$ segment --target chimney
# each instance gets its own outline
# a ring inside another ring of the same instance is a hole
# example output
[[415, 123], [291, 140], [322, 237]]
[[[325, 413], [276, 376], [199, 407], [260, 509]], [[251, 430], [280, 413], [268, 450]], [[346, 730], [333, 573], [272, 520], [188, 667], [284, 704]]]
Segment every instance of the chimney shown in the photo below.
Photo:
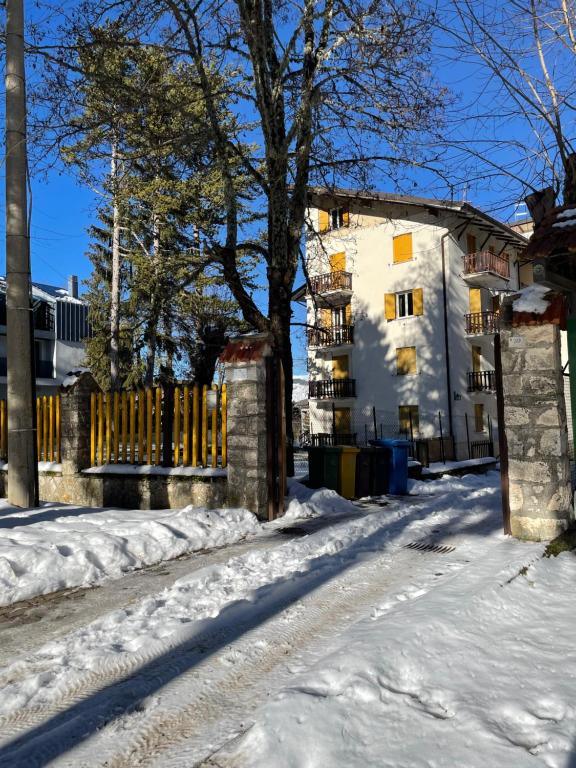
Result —
[[78, 298], [78, 278], [75, 274], [68, 277], [68, 292], [70, 296], [74, 298]]

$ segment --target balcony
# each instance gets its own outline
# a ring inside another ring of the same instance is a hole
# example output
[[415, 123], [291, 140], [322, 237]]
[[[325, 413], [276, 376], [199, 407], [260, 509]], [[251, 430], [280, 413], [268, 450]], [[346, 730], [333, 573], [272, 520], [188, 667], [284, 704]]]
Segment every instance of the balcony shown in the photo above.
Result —
[[353, 344], [353, 325], [339, 325], [341, 326], [322, 327], [313, 329], [309, 329], [307, 335], [309, 347], [332, 347], [336, 346], [349, 345]]
[[497, 287], [501, 285], [503, 281], [509, 281], [510, 277], [510, 267], [508, 257], [495, 254], [489, 251], [482, 251], [474, 253], [468, 254], [464, 256], [464, 264], [463, 279], [470, 284], [486, 287]]
[[352, 277], [351, 273], [343, 271], [335, 271], [310, 278], [310, 290], [316, 297], [317, 302], [319, 306], [329, 307], [338, 304], [348, 303], [352, 292]]
[[468, 392], [494, 392], [496, 388], [495, 370], [485, 370], [483, 371], [476, 371], [468, 372]]
[[485, 311], [483, 312], [470, 313], [465, 315], [465, 331], [467, 336], [482, 335], [489, 335], [498, 332], [499, 328], [499, 313], [492, 311]]
[[355, 379], [342, 378], [344, 379], [337, 379], [314, 381], [309, 382], [309, 397], [312, 399], [330, 399], [351, 398], [356, 397], [355, 388]]

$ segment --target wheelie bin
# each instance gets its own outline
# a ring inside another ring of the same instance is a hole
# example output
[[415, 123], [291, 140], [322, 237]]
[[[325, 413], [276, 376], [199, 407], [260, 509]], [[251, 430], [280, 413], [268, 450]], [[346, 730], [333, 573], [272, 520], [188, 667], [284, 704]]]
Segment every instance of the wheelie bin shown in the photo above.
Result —
[[322, 448], [323, 456], [323, 480], [322, 485], [327, 488], [339, 492], [340, 484], [340, 459], [341, 447], [337, 446], [326, 446]]
[[340, 454], [340, 473], [338, 493], [345, 498], [349, 499], [354, 498], [356, 482], [355, 478], [356, 472], [356, 460], [359, 449], [352, 446], [339, 446]]
[[324, 472], [324, 459], [323, 455], [324, 447], [308, 447], [308, 463], [309, 477], [308, 484], [310, 488], [321, 488], [324, 484], [323, 480]]
[[398, 439], [381, 439], [370, 441], [372, 445], [383, 448], [388, 455], [389, 480], [388, 485], [388, 493], [395, 495], [406, 495], [408, 491], [407, 489], [408, 479], [408, 457], [410, 442], [406, 440]]

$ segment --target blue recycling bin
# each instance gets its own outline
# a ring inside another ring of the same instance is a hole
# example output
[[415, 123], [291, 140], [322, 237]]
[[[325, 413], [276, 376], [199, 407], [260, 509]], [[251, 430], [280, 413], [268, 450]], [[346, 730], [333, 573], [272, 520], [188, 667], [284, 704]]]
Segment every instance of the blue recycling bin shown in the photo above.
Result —
[[373, 445], [382, 448], [388, 453], [389, 463], [389, 469], [388, 492], [393, 495], [406, 495], [408, 491], [408, 460], [410, 441], [399, 439], [377, 439], [369, 442]]

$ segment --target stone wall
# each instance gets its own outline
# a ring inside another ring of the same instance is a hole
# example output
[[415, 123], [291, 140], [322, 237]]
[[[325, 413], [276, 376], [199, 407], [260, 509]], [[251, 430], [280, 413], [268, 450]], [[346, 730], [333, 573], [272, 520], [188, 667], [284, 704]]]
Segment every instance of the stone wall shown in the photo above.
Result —
[[573, 519], [573, 496], [571, 484], [563, 378], [560, 357], [560, 326], [556, 323], [522, 325], [511, 320], [501, 331], [501, 346], [504, 410], [504, 418], [508, 455], [510, 515], [511, 533], [518, 538], [534, 540], [549, 540], [565, 530]]

